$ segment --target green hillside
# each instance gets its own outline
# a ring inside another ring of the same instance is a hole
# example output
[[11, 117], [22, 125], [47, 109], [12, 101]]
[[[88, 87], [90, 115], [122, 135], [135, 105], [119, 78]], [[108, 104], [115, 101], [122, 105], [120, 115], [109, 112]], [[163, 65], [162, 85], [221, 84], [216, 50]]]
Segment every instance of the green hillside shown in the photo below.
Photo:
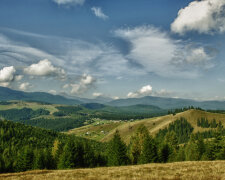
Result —
[[159, 132], [160, 129], [163, 129], [169, 126], [169, 124], [183, 117], [184, 118], [190, 123], [193, 128], [193, 133], [208, 131], [214, 128], [205, 128], [197, 126], [197, 121], [203, 119], [201, 118], [205, 118], [210, 122], [211, 122], [215, 119], [217, 123], [221, 122], [224, 127], [225, 127], [225, 114], [218, 113], [214, 113], [198, 110], [189, 110], [184, 112], [178, 113], [175, 115], [168, 115], [140, 120], [128, 121], [129, 122], [123, 121], [103, 121], [99, 119], [95, 119], [97, 120], [92, 124], [71, 130], [67, 133], [71, 134], [75, 134], [79, 136], [97, 140], [104, 142], [111, 140], [116, 130], [119, 130], [123, 140], [128, 143], [129, 143], [131, 137], [135, 132], [140, 125], [145, 125], [150, 133], [150, 134], [154, 135]]
[[0, 117], [6, 120], [23, 123], [29, 125], [50, 129], [58, 131], [67, 131], [71, 129], [79, 127], [95, 122], [95, 119], [98, 118], [108, 120], [119, 120], [142, 119], [148, 117], [153, 117], [165, 114], [168, 112], [166, 111], [154, 106], [139, 105], [121, 108], [108, 106], [100, 104], [94, 103], [70, 106], [68, 105], [61, 105], [45, 103], [36, 102], [14, 101], [0, 101]]

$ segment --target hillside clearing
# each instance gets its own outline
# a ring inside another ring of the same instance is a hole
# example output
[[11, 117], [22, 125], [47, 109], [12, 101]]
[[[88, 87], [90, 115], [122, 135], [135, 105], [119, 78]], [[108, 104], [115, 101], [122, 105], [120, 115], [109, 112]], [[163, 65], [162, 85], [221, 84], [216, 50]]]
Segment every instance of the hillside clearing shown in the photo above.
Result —
[[[129, 143], [130, 139], [130, 138], [139, 126], [143, 124], [146, 126], [151, 134], [154, 135], [160, 130], [158, 129], [162, 129], [166, 127], [171, 123], [182, 117], [186, 118], [188, 122], [192, 125], [194, 129], [193, 133], [200, 132], [201, 132], [209, 130], [209, 128], [202, 128], [197, 126], [197, 120], [204, 117], [211, 121], [214, 119], [218, 122], [220, 120], [225, 128], [225, 114], [213, 113], [203, 111], [199, 110], [187, 110], [189, 111], [182, 112], [175, 115], [168, 115], [140, 120], [124, 122], [117, 122], [113, 121], [103, 124], [99, 124], [98, 126], [94, 125], [83, 126], [83, 127], [73, 129], [68, 132], [69, 134], [73, 134], [91, 139], [98, 140], [102, 142], [106, 142], [112, 139], [113, 136], [116, 130], [119, 130], [121, 136], [123, 140], [127, 143]], [[88, 135], [85, 134], [88, 132]]]
[[162, 179], [167, 180], [167, 179], [174, 180], [180, 180], [193, 179], [198, 180], [202, 179], [207, 180], [225, 180], [225, 161], [204, 161], [196, 162], [182, 162], [162, 164], [151, 164], [132, 166], [112, 167], [108, 167], [88, 169], [61, 170], [41, 170], [18, 173], [0, 174], [0, 179], [9, 180], [26, 180], [30, 179], [35, 180], [43, 179], [60, 180], [74, 179], [79, 180], [104, 180], [108, 179], [112, 180], [117, 179], [123, 180], [128, 179], [135, 180], [133, 179], [150, 180]]

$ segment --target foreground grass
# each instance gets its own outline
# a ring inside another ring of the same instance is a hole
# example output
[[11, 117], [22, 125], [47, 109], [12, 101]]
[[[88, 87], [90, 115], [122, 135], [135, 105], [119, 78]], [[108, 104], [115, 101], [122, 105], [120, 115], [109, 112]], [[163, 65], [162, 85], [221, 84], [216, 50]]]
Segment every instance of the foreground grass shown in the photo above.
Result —
[[225, 161], [204, 161], [200, 162], [182, 162], [162, 164], [151, 164], [132, 166], [112, 167], [108, 167], [88, 169], [61, 170], [40, 170], [24, 172], [20, 173], [0, 174], [0, 179], [9, 180], [40, 180], [38, 179], [44, 180], [48, 179], [53, 180], [68, 180], [72, 179], [81, 180], [108, 180], [106, 179], [115, 180], [115, 179], [124, 180], [128, 179], [135, 180], [156, 180], [160, 179], [165, 180], [169, 179], [174, 180], [184, 180], [188, 179], [201, 180], [225, 180]]

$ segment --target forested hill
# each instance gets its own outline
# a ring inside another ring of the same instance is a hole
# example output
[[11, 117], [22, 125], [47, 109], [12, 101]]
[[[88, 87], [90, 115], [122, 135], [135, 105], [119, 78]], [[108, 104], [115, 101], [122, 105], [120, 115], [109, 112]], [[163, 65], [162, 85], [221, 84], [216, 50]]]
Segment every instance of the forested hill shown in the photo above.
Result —
[[0, 172], [9, 172], [22, 171], [34, 169], [55, 169], [58, 167], [62, 168], [67, 167], [66, 161], [67, 153], [68, 148], [72, 148], [77, 153], [77, 157], [72, 157], [77, 161], [75, 167], [92, 167], [96, 166], [105, 165], [105, 161], [103, 156], [105, 145], [101, 143], [73, 136], [67, 135], [53, 131], [35, 127], [23, 125], [23, 124], [0, 120]]
[[[100, 143], [93, 141], [63, 134], [57, 133], [50, 130], [46, 130], [8, 121], [0, 121], [0, 173], [5, 172], [15, 172], [38, 169], [66, 169], [90, 167], [107, 166], [135, 165], [138, 164], [170, 162], [180, 161], [207, 160], [221, 160], [225, 158], [225, 148], [224, 129], [221, 124], [217, 124], [217, 129], [213, 133], [210, 141], [204, 141], [204, 134], [192, 134], [193, 129], [191, 125], [184, 117], [175, 121], [167, 128], [159, 132], [159, 134], [155, 137], [150, 135], [147, 128], [143, 125], [139, 126], [134, 133], [128, 146], [123, 142], [119, 131], [115, 132], [110, 142], [106, 144]], [[201, 125], [207, 124], [204, 120]]]

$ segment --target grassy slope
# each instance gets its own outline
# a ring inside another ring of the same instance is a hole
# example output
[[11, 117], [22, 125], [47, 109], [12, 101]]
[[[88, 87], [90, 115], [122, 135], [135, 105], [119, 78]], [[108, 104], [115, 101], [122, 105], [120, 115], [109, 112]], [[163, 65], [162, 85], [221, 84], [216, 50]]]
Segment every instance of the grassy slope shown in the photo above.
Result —
[[[69, 131], [68, 133], [70, 133], [89, 138], [102, 141], [104, 142], [110, 140], [117, 129], [120, 131], [121, 136], [125, 142], [129, 142], [130, 138], [132, 135], [141, 124], [144, 124], [148, 129], [150, 133], [154, 135], [154, 134], [158, 132], [159, 129], [162, 129], [166, 127], [172, 122], [180, 118], [181, 117], [185, 117], [191, 124], [194, 128], [194, 132], [200, 131], [200, 132], [208, 130], [209, 129], [205, 128], [197, 127], [197, 119], [204, 117], [208, 119], [210, 121], [214, 119], [218, 121], [220, 120], [225, 128], [225, 114], [212, 113], [196, 110], [189, 110], [184, 112], [176, 114], [175, 116], [171, 115], [169, 115], [153, 118], [147, 119], [131, 122], [120, 122], [108, 121], [107, 123], [98, 125], [90, 125], [79, 128], [74, 129]], [[89, 135], [85, 135], [88, 131]], [[101, 132], [104, 131], [104, 133]]]
[[34, 110], [41, 109], [39, 108], [45, 109], [49, 111], [50, 111], [51, 114], [57, 111], [58, 111], [55, 107], [57, 106], [52, 104], [47, 105], [34, 102], [17, 101], [16, 101], [10, 101], [12, 102], [16, 102], [8, 105], [0, 105], [0, 110], [6, 110], [16, 108], [14, 109], [30, 108]]
[[88, 169], [62, 170], [45, 170], [31, 171], [19, 173], [4, 174], [0, 174], [0, 179], [9, 180], [25, 180], [36, 179], [34, 180], [43, 179], [59, 180], [64, 179], [89, 180], [102, 180], [108, 179], [113, 180], [118, 179], [123, 180], [127, 179], [134, 180], [132, 179], [148, 180], [165, 179], [181, 180], [179, 179], [186, 180], [192, 179], [199, 180], [225, 180], [225, 169], [224, 167], [225, 161], [202, 161], [197, 162], [194, 161], [190, 162], [181, 162], [162, 164], [151, 164], [131, 166], [113, 167], [108, 167]]

